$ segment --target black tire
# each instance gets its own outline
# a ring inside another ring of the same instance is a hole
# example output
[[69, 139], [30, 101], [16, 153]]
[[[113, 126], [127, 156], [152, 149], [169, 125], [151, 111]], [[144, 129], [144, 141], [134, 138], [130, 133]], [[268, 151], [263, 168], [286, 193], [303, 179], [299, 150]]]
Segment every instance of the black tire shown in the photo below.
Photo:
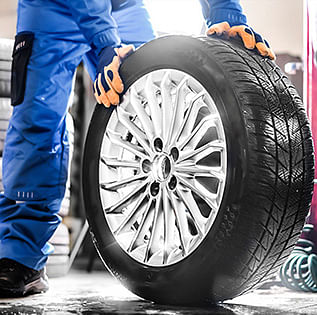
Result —
[[11, 116], [12, 112], [11, 100], [8, 98], [1, 98], [0, 96], [0, 192], [3, 192], [2, 171], [2, 158], [6, 133], [9, 124], [9, 120]]
[[3, 151], [4, 147], [4, 143], [9, 122], [12, 112], [13, 108], [11, 105], [11, 100], [8, 98], [1, 98], [0, 96], [0, 156], [2, 156]]
[[68, 271], [69, 265], [70, 240], [69, 234], [69, 230], [65, 224], [61, 223], [51, 238], [49, 242], [54, 246], [54, 252], [49, 255], [46, 265], [47, 274], [50, 278], [59, 277], [66, 275]]
[[12, 54], [13, 44], [14, 44], [13, 40], [5, 39], [0, 39], [0, 156], [2, 156], [3, 149], [6, 132], [8, 125], [10, 117], [11, 117], [12, 109], [10, 97], [11, 85], [11, 74]]
[[101, 204], [99, 189], [99, 157], [105, 129], [114, 108], [107, 109], [101, 105], [96, 106], [92, 119], [86, 141], [83, 168], [83, 185], [85, 206], [94, 242], [101, 257], [113, 274], [130, 290], [143, 298], [165, 304], [194, 304], [208, 302], [218, 302], [235, 297], [255, 287], [276, 272], [291, 252], [303, 226], [312, 198], [314, 172], [314, 162], [312, 140], [309, 125], [302, 102], [295, 89], [275, 63], [243, 48], [240, 42], [231, 42], [217, 38], [194, 38], [182, 36], [169, 36], [152, 41], [139, 49], [122, 64], [121, 73], [126, 89], [143, 75], [157, 69], [176, 69], [186, 72], [198, 80], [213, 97], [221, 117], [227, 139], [228, 165], [227, 182], [221, 206], [214, 223], [203, 241], [196, 250], [180, 262], [162, 267], [147, 266], [131, 258], [117, 243], [107, 223]]
[[2, 157], [0, 157], [0, 193], [2, 193], [4, 191], [2, 177]]
[[11, 89], [11, 72], [12, 54], [13, 44], [14, 44], [13, 40], [5, 39], [0, 39], [0, 97], [10, 97]]

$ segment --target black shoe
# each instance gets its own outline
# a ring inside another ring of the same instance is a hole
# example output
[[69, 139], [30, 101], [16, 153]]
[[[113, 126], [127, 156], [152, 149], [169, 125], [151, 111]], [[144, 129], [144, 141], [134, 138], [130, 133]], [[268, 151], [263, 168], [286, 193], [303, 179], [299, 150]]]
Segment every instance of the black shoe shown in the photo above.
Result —
[[48, 279], [44, 269], [37, 271], [33, 269], [27, 267], [11, 259], [4, 258], [0, 260], [0, 298], [9, 297], [20, 297], [32, 294], [44, 292], [48, 290]]

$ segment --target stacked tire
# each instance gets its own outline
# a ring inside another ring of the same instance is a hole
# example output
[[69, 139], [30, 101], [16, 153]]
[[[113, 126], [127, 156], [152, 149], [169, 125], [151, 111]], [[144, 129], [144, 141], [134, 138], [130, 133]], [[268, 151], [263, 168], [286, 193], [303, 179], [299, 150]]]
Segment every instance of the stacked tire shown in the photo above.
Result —
[[0, 42], [0, 93], [1, 97], [5, 97], [10, 98], [10, 89], [11, 67], [12, 59], [11, 54], [13, 47], [14, 42], [12, 40], [6, 39], [1, 39]]
[[12, 54], [13, 44], [14, 44], [13, 40], [5, 39], [0, 39], [0, 172], [1, 170], [0, 179], [0, 191], [3, 191], [2, 176], [2, 159], [4, 144], [5, 137], [10, 117], [12, 112], [12, 108], [10, 98], [11, 72]]

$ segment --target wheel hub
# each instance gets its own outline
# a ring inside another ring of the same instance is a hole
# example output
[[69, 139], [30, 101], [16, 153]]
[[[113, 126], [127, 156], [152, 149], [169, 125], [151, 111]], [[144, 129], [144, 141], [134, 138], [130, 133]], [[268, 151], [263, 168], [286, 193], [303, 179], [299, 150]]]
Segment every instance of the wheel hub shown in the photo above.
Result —
[[161, 182], [165, 182], [168, 178], [170, 175], [172, 171], [172, 162], [169, 156], [163, 153], [155, 158], [153, 162], [152, 172], [155, 179], [156, 179]]

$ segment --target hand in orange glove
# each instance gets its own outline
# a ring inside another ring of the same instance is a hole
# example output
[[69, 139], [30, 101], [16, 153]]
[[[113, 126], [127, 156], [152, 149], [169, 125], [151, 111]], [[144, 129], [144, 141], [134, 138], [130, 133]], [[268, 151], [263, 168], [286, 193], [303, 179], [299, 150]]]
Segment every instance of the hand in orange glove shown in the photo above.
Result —
[[106, 47], [101, 51], [97, 68], [97, 72], [96, 77], [93, 88], [94, 88], [94, 94], [96, 99], [99, 104], [103, 103], [106, 107], [110, 107], [110, 105], [119, 105], [119, 94], [123, 92], [124, 86], [119, 74], [119, 68], [122, 61], [129, 55], [134, 51], [134, 47], [131, 45], [123, 47], [116, 48], [110, 47]]
[[248, 49], [256, 49], [262, 56], [267, 57], [273, 60], [276, 58], [274, 53], [271, 49], [267, 41], [263, 39], [261, 35], [255, 32], [252, 28], [247, 25], [238, 25], [232, 26], [227, 22], [222, 22], [213, 25], [207, 30], [207, 35], [211, 35], [215, 34], [220, 35], [226, 35], [230, 37], [234, 37], [238, 36], [241, 37], [245, 47]]

